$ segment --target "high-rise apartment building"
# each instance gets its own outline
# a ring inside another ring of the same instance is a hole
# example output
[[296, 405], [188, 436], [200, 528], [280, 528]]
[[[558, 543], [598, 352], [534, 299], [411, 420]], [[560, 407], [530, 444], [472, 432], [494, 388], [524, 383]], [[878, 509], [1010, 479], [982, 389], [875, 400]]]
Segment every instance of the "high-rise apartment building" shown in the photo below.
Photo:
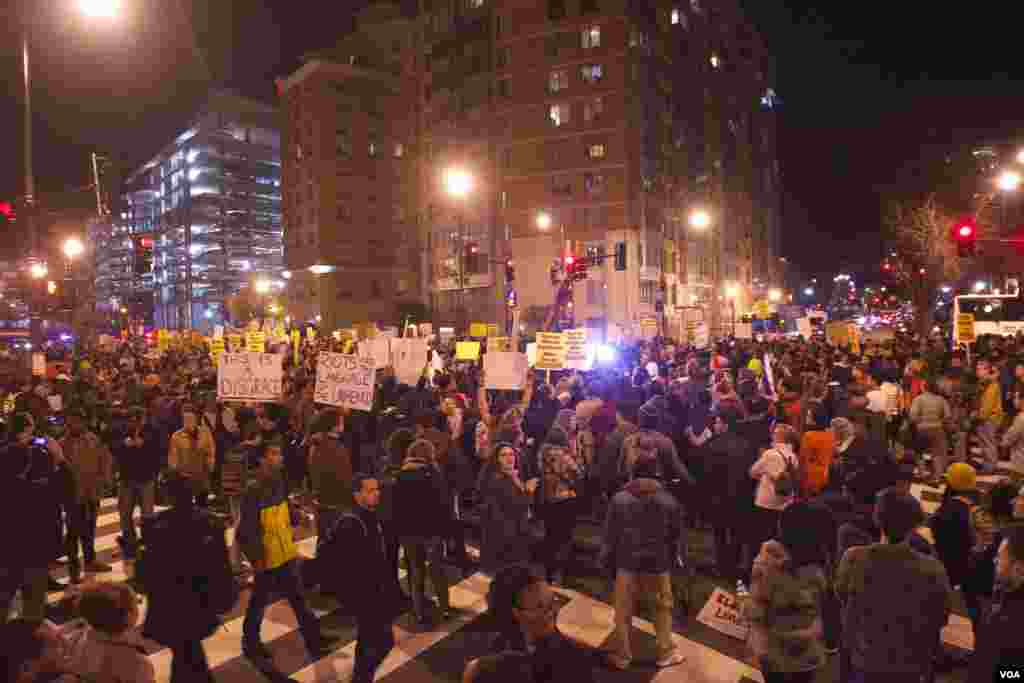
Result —
[[[298, 301], [316, 302], [338, 324], [395, 317], [393, 299], [416, 298], [429, 306], [435, 323], [510, 322], [536, 326], [553, 297], [551, 265], [568, 255], [601, 259], [574, 291], [573, 322], [603, 332], [610, 325], [635, 330], [640, 319], [657, 317], [675, 335], [687, 306], [723, 310], [727, 282], [739, 312], [778, 284], [779, 186], [770, 62], [756, 34], [733, 1], [521, 0], [421, 0], [416, 17], [403, 16], [394, 5], [378, 4], [358, 16], [357, 29], [330, 52], [313, 56], [283, 84], [288, 149], [284, 159], [286, 256], [290, 268], [308, 270]], [[354, 246], [342, 257], [336, 245], [368, 245], [377, 239], [386, 243], [363, 256]], [[699, 207], [712, 219], [699, 233], [687, 219]], [[444, 178], [457, 168], [465, 191], [451, 194]], [[358, 89], [361, 107], [342, 104]], [[388, 259], [375, 265], [368, 256]]]
[[166, 148], [128, 176], [123, 189], [117, 220], [108, 233], [98, 235], [96, 266], [99, 303], [116, 307], [128, 305], [134, 317], [150, 319], [157, 327], [207, 329], [228, 319], [226, 302], [264, 278], [280, 291], [284, 288], [282, 252], [280, 146], [277, 112], [273, 107], [223, 91], [213, 91], [197, 116]]

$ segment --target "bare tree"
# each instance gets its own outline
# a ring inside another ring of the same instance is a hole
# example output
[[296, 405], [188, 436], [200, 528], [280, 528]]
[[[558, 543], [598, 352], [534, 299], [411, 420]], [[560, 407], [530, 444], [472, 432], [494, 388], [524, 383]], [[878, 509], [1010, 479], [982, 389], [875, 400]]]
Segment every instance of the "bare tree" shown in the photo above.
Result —
[[949, 234], [957, 217], [940, 204], [933, 193], [922, 200], [890, 201], [885, 216], [885, 227], [891, 249], [882, 269], [895, 279], [907, 291], [915, 312], [915, 328], [920, 335], [927, 335], [932, 328], [934, 317], [933, 307], [937, 291], [943, 281], [957, 280], [960, 273], [960, 262]]

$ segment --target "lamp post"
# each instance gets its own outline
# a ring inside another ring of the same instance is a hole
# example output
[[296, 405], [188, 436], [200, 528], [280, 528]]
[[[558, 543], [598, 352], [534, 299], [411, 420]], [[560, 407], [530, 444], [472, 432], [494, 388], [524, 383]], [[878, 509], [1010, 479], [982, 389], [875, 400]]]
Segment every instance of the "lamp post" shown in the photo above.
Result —
[[76, 346], [78, 342], [78, 332], [76, 328], [75, 319], [77, 308], [77, 286], [74, 269], [74, 260], [84, 252], [84, 246], [81, 240], [76, 237], [70, 237], [63, 243], [63, 252], [66, 258], [65, 265], [66, 279], [69, 284], [70, 293], [71, 297], [69, 319], [69, 324]]
[[731, 324], [731, 334], [734, 338], [736, 329], [735, 300], [739, 293], [739, 287], [735, 284], [731, 283], [726, 286], [725, 292], [730, 304]]
[[474, 188], [475, 183], [472, 174], [460, 167], [450, 167], [444, 171], [443, 177], [444, 189], [449, 197], [462, 203], [456, 213], [457, 217], [458, 251], [457, 255], [458, 271], [459, 303], [462, 315], [466, 316], [466, 273], [465, 252], [468, 243], [467, 232], [464, 217], [464, 207], [465, 201]]
[[271, 290], [271, 282], [267, 279], [262, 278], [255, 281], [254, 285], [254, 289], [261, 298], [260, 301], [261, 305], [260, 307], [261, 319], [264, 317], [268, 306], [267, 298]]
[[688, 221], [690, 227], [699, 232], [710, 231], [712, 258], [711, 309], [711, 317], [709, 331], [712, 335], [720, 333], [721, 323], [721, 307], [718, 303], [721, 289], [720, 276], [720, 269], [718, 241], [718, 231], [713, 229], [714, 217], [708, 209], [701, 207], [695, 207], [689, 212]]

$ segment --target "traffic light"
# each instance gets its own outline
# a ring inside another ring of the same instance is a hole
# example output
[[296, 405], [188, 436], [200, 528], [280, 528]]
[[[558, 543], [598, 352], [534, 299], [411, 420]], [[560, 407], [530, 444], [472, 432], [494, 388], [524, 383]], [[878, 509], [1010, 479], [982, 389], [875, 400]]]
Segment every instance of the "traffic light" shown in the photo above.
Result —
[[2, 201], [4, 202], [0, 202], [0, 226], [5, 226], [15, 222], [16, 219], [14, 205], [10, 202]]
[[149, 274], [153, 268], [153, 239], [144, 237], [134, 239], [133, 270], [134, 274], [139, 275]]
[[973, 219], [964, 219], [955, 223], [953, 229], [953, 238], [956, 244], [958, 257], [965, 258], [976, 256], [976, 245], [977, 233], [976, 226]]
[[565, 257], [566, 271], [566, 278], [571, 282], [583, 280], [587, 278], [588, 263], [587, 259], [578, 259], [570, 255]]
[[615, 271], [625, 271], [627, 268], [627, 257], [626, 242], [617, 242], [615, 246]]
[[478, 272], [477, 261], [479, 250], [478, 244], [474, 242], [466, 244], [464, 248], [463, 263], [463, 273], [474, 273]]
[[515, 268], [513, 260], [507, 260], [505, 263], [505, 283], [511, 283], [515, 281]]

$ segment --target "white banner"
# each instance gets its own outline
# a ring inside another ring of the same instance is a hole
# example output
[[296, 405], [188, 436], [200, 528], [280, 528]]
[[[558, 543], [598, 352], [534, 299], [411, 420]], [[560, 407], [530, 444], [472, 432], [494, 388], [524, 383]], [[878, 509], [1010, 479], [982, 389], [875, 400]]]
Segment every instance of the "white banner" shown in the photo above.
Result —
[[735, 325], [735, 337], [738, 339], [750, 339], [753, 337], [752, 324], [748, 323], [737, 322]]
[[804, 339], [806, 341], [810, 340], [812, 333], [812, 325], [809, 317], [802, 317], [797, 319], [797, 326], [798, 332]]
[[318, 356], [314, 400], [318, 403], [339, 407], [367, 411], [372, 409], [375, 386], [375, 364], [373, 358], [356, 356], [349, 354], [322, 352]]
[[391, 348], [391, 338], [384, 336], [379, 336], [374, 338], [361, 341], [358, 347], [358, 356], [365, 358], [373, 359], [376, 368], [384, 368], [391, 364], [390, 354]]
[[218, 365], [218, 388], [217, 395], [219, 400], [242, 400], [264, 402], [276, 401], [282, 399], [282, 355], [250, 352], [220, 354]]
[[707, 348], [710, 342], [710, 336], [708, 326], [706, 323], [699, 323], [694, 330], [693, 344], [698, 349], [703, 349]]
[[412, 386], [416, 385], [427, 363], [427, 340], [423, 338], [400, 338], [391, 340], [392, 363], [397, 381]]
[[484, 355], [484, 368], [487, 389], [504, 390], [520, 390], [524, 389], [523, 383], [528, 365], [526, 354], [515, 352], [489, 352]]
[[566, 343], [565, 367], [569, 369], [590, 370], [590, 363], [588, 363], [586, 346], [587, 338], [587, 328], [577, 328], [564, 332]]
[[697, 616], [697, 621], [723, 633], [742, 641], [746, 641], [749, 629], [749, 624], [741, 618], [739, 605], [735, 595], [720, 588], [715, 588], [708, 600]]

